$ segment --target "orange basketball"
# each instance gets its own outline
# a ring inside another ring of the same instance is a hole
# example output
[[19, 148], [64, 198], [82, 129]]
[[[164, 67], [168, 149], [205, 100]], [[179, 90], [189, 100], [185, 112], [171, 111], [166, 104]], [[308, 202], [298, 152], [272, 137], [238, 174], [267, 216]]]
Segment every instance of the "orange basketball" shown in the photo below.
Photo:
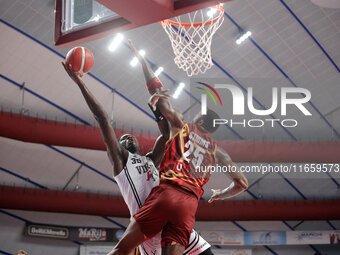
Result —
[[74, 47], [67, 53], [66, 58], [66, 64], [70, 64], [72, 67], [73, 71], [77, 73], [84, 74], [90, 71], [92, 68], [94, 64], [94, 57], [91, 51], [88, 49], [84, 47]]

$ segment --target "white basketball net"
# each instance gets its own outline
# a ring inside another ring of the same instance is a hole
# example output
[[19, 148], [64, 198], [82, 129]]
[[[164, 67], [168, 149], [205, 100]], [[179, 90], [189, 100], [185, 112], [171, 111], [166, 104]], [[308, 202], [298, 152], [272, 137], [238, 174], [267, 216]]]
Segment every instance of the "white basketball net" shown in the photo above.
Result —
[[[210, 8], [210, 15], [207, 15], [206, 11], [201, 10], [182, 16], [174, 18], [175, 21], [169, 20], [164, 20], [160, 22], [170, 39], [175, 56], [174, 61], [178, 67], [186, 72], [188, 76], [196, 75], [200, 73], [204, 73], [213, 66], [211, 55], [211, 44], [213, 35], [221, 25], [224, 19], [224, 11], [223, 7], [219, 5]], [[183, 17], [188, 19], [187, 23], [182, 22]]]

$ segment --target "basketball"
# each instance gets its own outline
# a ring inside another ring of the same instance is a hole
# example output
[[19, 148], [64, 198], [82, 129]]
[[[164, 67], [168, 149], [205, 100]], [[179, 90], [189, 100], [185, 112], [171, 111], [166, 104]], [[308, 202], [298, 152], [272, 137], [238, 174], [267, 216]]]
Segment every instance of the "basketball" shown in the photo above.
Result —
[[84, 47], [74, 47], [67, 53], [66, 60], [66, 64], [70, 64], [72, 67], [73, 71], [77, 73], [84, 74], [90, 71], [92, 68], [94, 64], [94, 57], [91, 51], [88, 49]]

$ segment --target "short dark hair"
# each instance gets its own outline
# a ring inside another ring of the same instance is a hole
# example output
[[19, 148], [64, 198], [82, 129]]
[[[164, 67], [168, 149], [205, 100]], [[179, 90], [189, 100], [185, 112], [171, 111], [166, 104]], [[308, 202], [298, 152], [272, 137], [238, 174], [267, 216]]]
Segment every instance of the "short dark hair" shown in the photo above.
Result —
[[202, 127], [203, 127], [210, 133], [212, 133], [216, 131], [218, 127], [218, 125], [214, 127], [214, 119], [220, 119], [219, 115], [215, 112], [209, 109], [207, 109], [207, 114], [205, 115], [200, 114], [199, 119], [203, 120], [203, 122]]
[[123, 134], [118, 138], [118, 142], [120, 142], [123, 136], [129, 135], [131, 134], [125, 133]]

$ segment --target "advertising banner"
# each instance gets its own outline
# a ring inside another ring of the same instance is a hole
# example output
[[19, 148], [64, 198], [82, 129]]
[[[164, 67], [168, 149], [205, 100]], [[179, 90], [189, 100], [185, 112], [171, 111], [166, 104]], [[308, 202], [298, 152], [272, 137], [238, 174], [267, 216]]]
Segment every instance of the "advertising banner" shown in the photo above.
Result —
[[[237, 231], [200, 231], [199, 233], [206, 241], [212, 245], [237, 246], [252, 246], [275, 245], [295, 245], [318, 244], [340, 244], [340, 231], [257, 231], [251, 231], [247, 232]], [[33, 223], [26, 223], [25, 230], [25, 235], [35, 237], [58, 239], [69, 240], [83, 242], [107, 242], [114, 243], [120, 240], [125, 230], [115, 228], [78, 227], [71, 226], [49, 225]], [[97, 249], [96, 246], [86, 246], [86, 249]], [[101, 250], [105, 251], [105, 246], [98, 246]], [[98, 253], [90, 253], [94, 255]]]
[[243, 245], [244, 241], [243, 232], [233, 231], [201, 231], [200, 234], [207, 242], [211, 244], [222, 245]]
[[340, 231], [289, 231], [291, 232], [287, 232], [287, 243], [289, 244], [296, 245], [309, 243], [307, 244], [340, 244]]
[[81, 245], [80, 248], [80, 255], [106, 255], [112, 250], [113, 246], [114, 245], [108, 246], [93, 246]]
[[330, 244], [329, 231], [295, 231], [293, 232], [287, 232], [287, 243], [295, 245], [303, 244], [307, 243], [312, 244]]
[[63, 239], [76, 241], [83, 242], [116, 242], [120, 239], [124, 232], [122, 229], [108, 228], [84, 227], [56, 226], [58, 225], [48, 225], [32, 223], [26, 223], [25, 234], [29, 236], [38, 237], [58, 239]]
[[286, 245], [286, 232], [282, 231], [278, 231], [280, 232], [244, 232], [244, 245]]
[[69, 230], [69, 228], [65, 227], [61, 227], [48, 225], [34, 224], [27, 223], [26, 225], [25, 234], [29, 236], [42, 237], [50, 238], [63, 239], [68, 239], [70, 235]]
[[[80, 248], [80, 255], [106, 255], [111, 251], [113, 246], [99, 246], [81, 245]], [[251, 249], [214, 249], [212, 250], [214, 254], [215, 255], [252, 255], [252, 253]]]
[[266, 231], [259, 231], [255, 232], [251, 231], [247, 232], [237, 231], [201, 231], [200, 234], [206, 241], [213, 245], [240, 246], [284, 245], [297, 245], [320, 244], [340, 244], [340, 231]]
[[213, 249], [212, 251], [214, 255], [250, 255], [252, 254], [252, 250], [250, 249]]

